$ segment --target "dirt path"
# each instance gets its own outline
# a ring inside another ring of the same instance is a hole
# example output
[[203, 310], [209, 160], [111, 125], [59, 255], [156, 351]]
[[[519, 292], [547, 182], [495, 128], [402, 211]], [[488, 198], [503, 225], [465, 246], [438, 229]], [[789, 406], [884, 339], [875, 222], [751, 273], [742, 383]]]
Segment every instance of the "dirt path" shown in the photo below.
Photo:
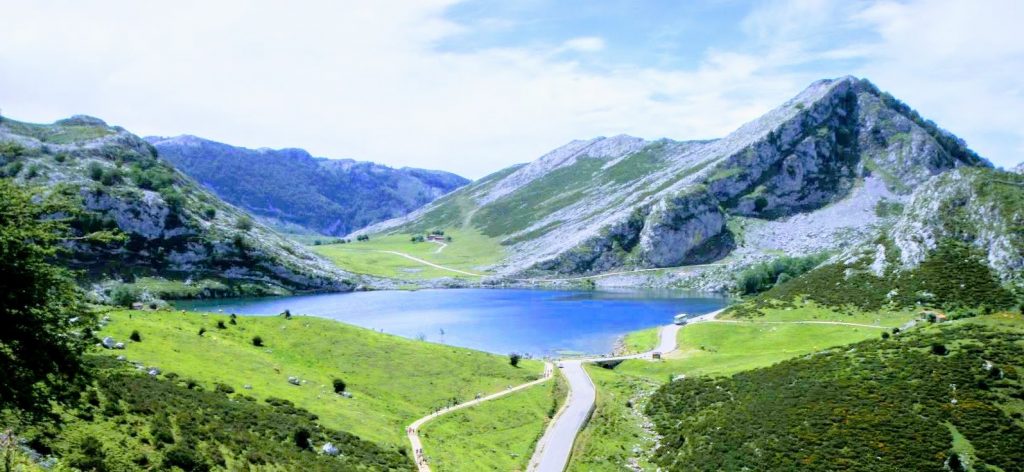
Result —
[[434, 254], [438, 254], [442, 252], [447, 246], [447, 244], [443, 242], [437, 241], [431, 241], [434, 243], [439, 245], [439, 246], [434, 252]]
[[413, 261], [439, 269], [456, 273], [478, 277], [484, 277], [485, 275], [460, 270], [448, 267], [442, 266], [408, 254], [396, 251], [384, 250], [377, 250], [377, 252], [391, 254], [403, 257]]
[[453, 406], [444, 408], [438, 411], [417, 420], [407, 427], [406, 432], [414, 454], [414, 459], [420, 472], [430, 472], [430, 468], [425, 458], [422, 443], [418, 435], [418, 429], [424, 424], [438, 417], [457, 410], [469, 407], [513, 393], [539, 384], [551, 380], [554, 368], [551, 362], [545, 362], [545, 369], [541, 378], [536, 380], [515, 386], [499, 392]]

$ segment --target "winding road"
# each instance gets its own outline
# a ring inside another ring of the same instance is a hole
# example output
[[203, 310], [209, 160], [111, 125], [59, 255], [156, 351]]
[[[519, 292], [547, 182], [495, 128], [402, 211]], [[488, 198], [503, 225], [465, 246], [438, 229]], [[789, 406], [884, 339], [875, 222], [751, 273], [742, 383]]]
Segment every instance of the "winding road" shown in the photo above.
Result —
[[[570, 386], [570, 395], [563, 408], [553, 420], [538, 443], [527, 470], [531, 472], [562, 472], [567, 466], [576, 437], [588, 420], [596, 405], [596, 391], [593, 383], [583, 366], [584, 363], [592, 362], [648, 358], [653, 359], [655, 354], [666, 354], [676, 349], [678, 333], [682, 326], [673, 324], [662, 327], [659, 332], [659, 342], [655, 349], [642, 353], [623, 356], [580, 359], [563, 361], [559, 364]], [[721, 310], [690, 319], [689, 323], [713, 320]]]
[[442, 266], [408, 254], [396, 251], [384, 250], [377, 250], [377, 252], [391, 254], [403, 257], [425, 265], [427, 265], [439, 269], [462, 274], [471, 276], [482, 277], [485, 275], [464, 271], [458, 269]]

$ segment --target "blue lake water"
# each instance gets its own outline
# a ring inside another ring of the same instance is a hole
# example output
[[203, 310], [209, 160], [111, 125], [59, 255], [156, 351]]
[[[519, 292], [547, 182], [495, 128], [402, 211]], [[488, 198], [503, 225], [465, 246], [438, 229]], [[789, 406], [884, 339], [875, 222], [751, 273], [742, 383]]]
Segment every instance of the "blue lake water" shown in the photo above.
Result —
[[497, 353], [521, 352], [539, 356], [568, 352], [599, 354], [610, 352], [617, 337], [632, 331], [671, 323], [674, 315], [681, 313], [699, 315], [725, 307], [726, 298], [674, 291], [582, 291], [503, 289], [444, 289], [409, 291], [383, 291], [262, 298], [192, 301], [175, 303], [179, 308], [251, 315], [276, 315], [287, 309], [293, 313], [327, 318], [393, 334]]

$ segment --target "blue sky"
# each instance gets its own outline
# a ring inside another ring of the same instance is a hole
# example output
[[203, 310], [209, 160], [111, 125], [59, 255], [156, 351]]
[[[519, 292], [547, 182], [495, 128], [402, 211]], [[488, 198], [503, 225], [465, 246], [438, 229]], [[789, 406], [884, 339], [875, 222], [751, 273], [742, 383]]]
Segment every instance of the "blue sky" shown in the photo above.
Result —
[[372, 160], [391, 165], [440, 168], [476, 178], [514, 163], [529, 161], [570, 140], [625, 133], [648, 138], [694, 139], [720, 137], [796, 94], [814, 80], [850, 74], [868, 78], [962, 138], [998, 166], [1024, 161], [1024, 38], [1024, 1], [994, 0], [979, 3], [957, 0], [855, 1], [805, 0], [604, 1], [382, 0], [371, 2], [312, 0], [302, 2], [182, 0], [169, 7], [156, 2], [39, 0], [6, 5], [0, 21], [0, 108], [10, 117], [45, 122], [78, 113], [92, 114], [141, 134], [173, 135], [187, 133], [247, 147], [303, 147], [318, 155]]

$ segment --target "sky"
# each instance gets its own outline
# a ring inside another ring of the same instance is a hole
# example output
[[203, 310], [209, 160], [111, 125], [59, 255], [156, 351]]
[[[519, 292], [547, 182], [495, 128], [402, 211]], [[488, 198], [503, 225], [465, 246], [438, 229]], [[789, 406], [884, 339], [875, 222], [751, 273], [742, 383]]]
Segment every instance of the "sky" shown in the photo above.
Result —
[[174, 2], [39, 0], [0, 5], [0, 108], [5, 117], [47, 123], [74, 114], [91, 114], [143, 136], [190, 134], [245, 147], [301, 147], [318, 156], [367, 160], [392, 165], [444, 169], [475, 179], [515, 163], [528, 162], [571, 140], [625, 134], [646, 138], [701, 139], [720, 137], [787, 100], [816, 79], [853, 75], [866, 78], [957, 135], [999, 167], [1024, 162], [1024, 2], [1018, 0], [914, 0], [910, 1], [560, 0], [189, 1]]

